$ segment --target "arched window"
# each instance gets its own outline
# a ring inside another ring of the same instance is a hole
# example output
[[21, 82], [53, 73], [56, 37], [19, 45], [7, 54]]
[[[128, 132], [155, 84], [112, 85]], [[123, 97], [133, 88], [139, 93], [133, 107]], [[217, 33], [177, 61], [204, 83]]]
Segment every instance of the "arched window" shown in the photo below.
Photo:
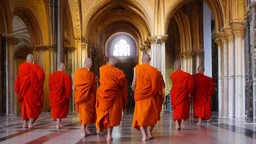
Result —
[[114, 56], [130, 56], [130, 47], [129, 43], [125, 40], [123, 39], [119, 39], [121, 40], [118, 40], [114, 46], [113, 55]]

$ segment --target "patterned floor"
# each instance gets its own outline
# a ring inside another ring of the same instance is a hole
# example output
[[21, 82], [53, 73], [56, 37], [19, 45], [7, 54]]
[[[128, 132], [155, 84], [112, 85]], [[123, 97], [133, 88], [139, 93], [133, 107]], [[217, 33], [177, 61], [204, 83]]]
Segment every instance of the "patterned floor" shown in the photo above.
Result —
[[[48, 113], [42, 113], [36, 124], [35, 122], [36, 127], [32, 129], [22, 129], [22, 122], [20, 116], [0, 116], [0, 144], [37, 144], [41, 143], [54, 144], [78, 144], [82, 143], [87, 144], [106, 144], [104, 143], [123, 144], [138, 144], [142, 143], [141, 140], [140, 132], [131, 127], [132, 119], [132, 113], [124, 114], [122, 123], [119, 127], [115, 127], [113, 133], [113, 142], [107, 142], [104, 136], [91, 135], [85, 138], [80, 137], [80, 125], [76, 115], [70, 115], [62, 121], [65, 127], [59, 130], [54, 129], [56, 121], [53, 121]], [[256, 144], [256, 124], [248, 124], [241, 120], [220, 119], [214, 118], [209, 122], [200, 127], [196, 126], [195, 123], [190, 121], [186, 122], [186, 129], [180, 131], [174, 130], [174, 124], [170, 113], [163, 113], [161, 120], [156, 126], [153, 133], [156, 139], [145, 142], [143, 143], [152, 144], [166, 144], [170, 143], [175, 144], [219, 144]], [[91, 124], [91, 130], [95, 133], [95, 127]]]

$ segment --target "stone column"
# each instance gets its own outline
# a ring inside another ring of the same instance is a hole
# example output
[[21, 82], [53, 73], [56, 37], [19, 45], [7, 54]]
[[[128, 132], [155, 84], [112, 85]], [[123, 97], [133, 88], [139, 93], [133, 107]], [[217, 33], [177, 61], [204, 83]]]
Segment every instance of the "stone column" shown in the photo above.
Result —
[[218, 45], [219, 52], [218, 53], [218, 102], [219, 100], [218, 105], [218, 113], [219, 117], [223, 117], [224, 113], [224, 109], [223, 98], [224, 98], [223, 91], [224, 90], [223, 87], [223, 41], [220, 33], [219, 35], [217, 35], [215, 40]]
[[228, 67], [227, 65], [228, 71], [228, 98], [229, 108], [228, 106], [229, 113], [228, 111], [229, 118], [233, 118], [235, 114], [235, 110], [234, 103], [235, 105], [234, 88], [235, 84], [234, 75], [234, 68], [235, 64], [234, 57], [235, 59], [234, 54], [235, 54], [233, 42], [234, 42], [234, 38], [231, 27], [225, 27], [224, 30], [225, 35], [227, 36], [228, 50]]
[[149, 37], [148, 40], [149, 41], [151, 46], [150, 51], [150, 53], [149, 53], [151, 57], [151, 62], [149, 63], [153, 66], [156, 66], [157, 64], [156, 56], [157, 54], [157, 45], [156, 41], [157, 43], [157, 38], [155, 37]]
[[245, 60], [244, 53], [245, 53], [244, 49], [244, 45], [245, 27], [245, 23], [243, 22], [233, 22], [232, 24], [233, 32], [235, 36], [235, 82], [236, 80], [235, 87], [235, 97], [236, 101], [235, 103], [236, 113], [236, 117], [240, 118], [244, 118], [245, 116]]
[[165, 43], [168, 37], [166, 36], [168, 35], [163, 35], [165, 36], [160, 36], [158, 37], [160, 41], [160, 44], [157, 45], [160, 45], [160, 55], [158, 55], [158, 59], [161, 63], [160, 65], [160, 69], [159, 69], [161, 72], [163, 76], [164, 82], [166, 78], [165, 79], [166, 67], [166, 49], [165, 47], [166, 43]]
[[64, 62], [64, 46], [63, 41], [64, 43], [63, 35], [64, 31], [63, 30], [63, 16], [64, 12], [63, 8], [64, 10], [63, 4], [64, 6], [64, 1], [62, 0], [58, 0], [58, 26], [57, 41], [57, 65], [58, 65], [62, 62]]
[[[75, 59], [75, 52], [76, 48], [73, 46], [67, 46], [68, 63], [68, 70], [66, 70], [69, 75], [71, 76], [72, 80], [74, 80], [75, 64], [73, 64], [73, 62]], [[74, 93], [73, 93], [71, 98], [70, 101], [70, 105], [69, 103], [70, 108], [70, 112], [73, 113], [75, 113], [75, 109], [74, 98]]]
[[50, 54], [50, 72], [52, 73], [56, 71], [57, 69], [57, 57], [56, 48], [57, 47], [53, 46], [49, 48]]
[[221, 40], [222, 40], [223, 46], [223, 50], [221, 51], [222, 55], [223, 62], [222, 60], [223, 66], [223, 88], [222, 86], [223, 90], [223, 97], [221, 98], [222, 104], [221, 104], [223, 107], [222, 111], [223, 117], [227, 117], [229, 116], [228, 112], [230, 111], [228, 111], [229, 105], [229, 96], [228, 98], [229, 90], [229, 75], [228, 71], [229, 73], [228, 65], [229, 67], [228, 58], [228, 41], [225, 35], [223, 33], [223, 36]]
[[6, 114], [10, 114], [14, 113], [14, 109], [16, 105], [14, 105], [15, 98], [14, 97], [14, 63], [14, 45], [15, 45], [20, 41], [17, 38], [10, 34], [11, 35], [5, 35], [6, 39], [6, 62], [6, 69], [7, 67], [6, 74], [6, 80], [7, 84], [6, 89], [7, 94], [6, 97]]

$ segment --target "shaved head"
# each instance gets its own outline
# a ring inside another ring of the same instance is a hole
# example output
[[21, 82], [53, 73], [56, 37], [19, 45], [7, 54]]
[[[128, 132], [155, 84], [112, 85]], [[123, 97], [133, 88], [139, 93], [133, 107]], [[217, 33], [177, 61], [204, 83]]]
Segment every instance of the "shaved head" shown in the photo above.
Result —
[[199, 65], [198, 69], [198, 73], [204, 73], [205, 69], [203, 65]]
[[89, 70], [90, 70], [93, 64], [92, 60], [89, 58], [85, 58], [84, 63], [84, 68], [88, 69]]
[[29, 63], [34, 63], [34, 56], [32, 54], [28, 54], [26, 58], [26, 61]]
[[66, 67], [65, 68], [65, 64], [64, 63], [60, 63], [58, 67], [58, 71], [64, 72]]
[[108, 61], [108, 64], [112, 66], [116, 66], [117, 62], [117, 59], [114, 57], [110, 57]]
[[149, 54], [147, 53], [143, 53], [142, 58], [142, 62], [148, 64], [150, 63], [151, 58]]
[[176, 60], [174, 64], [174, 69], [177, 70], [181, 70], [181, 61], [180, 60]]

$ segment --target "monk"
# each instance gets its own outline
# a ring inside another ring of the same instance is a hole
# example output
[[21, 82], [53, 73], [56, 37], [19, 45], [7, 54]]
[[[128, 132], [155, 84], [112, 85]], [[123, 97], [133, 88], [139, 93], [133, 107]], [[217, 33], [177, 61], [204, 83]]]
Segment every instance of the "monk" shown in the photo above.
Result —
[[211, 97], [213, 96], [214, 92], [214, 84], [213, 79], [204, 75], [204, 66], [200, 65], [198, 68], [198, 74], [193, 75], [193, 79], [195, 84], [195, 88], [192, 94], [193, 100], [194, 113], [194, 117], [199, 119], [198, 123], [196, 124], [200, 126], [202, 124], [202, 120], [209, 120], [211, 117]]
[[189, 118], [190, 101], [189, 97], [191, 93], [192, 94], [194, 87], [193, 79], [191, 75], [181, 70], [181, 62], [178, 60], [177, 60], [174, 65], [175, 72], [171, 73], [170, 77], [172, 82], [172, 88], [170, 93], [171, 99], [171, 104], [173, 108], [173, 119], [176, 123], [176, 129], [181, 130], [179, 129], [184, 129], [184, 124], [185, 120]]
[[127, 98], [128, 94], [127, 89], [127, 84], [126, 77], [122, 70], [119, 69], [115, 67], [116, 63], [117, 63], [117, 59], [113, 57], [110, 57], [107, 64], [99, 68], [100, 76], [100, 86], [97, 91], [97, 101], [96, 108], [97, 118], [96, 125], [98, 130], [107, 129], [107, 141], [113, 140], [112, 139], [112, 130], [114, 126], [116, 126], [120, 125], [120, 121], [122, 120], [122, 111], [126, 109], [127, 103]]
[[28, 54], [25, 62], [18, 67], [18, 73], [17, 77], [15, 81], [15, 91], [17, 92], [18, 96], [18, 101], [20, 102], [21, 106], [22, 117], [23, 123], [23, 128], [32, 128], [35, 121], [39, 116], [42, 106], [43, 108], [44, 97], [44, 93], [43, 88], [44, 84], [45, 76], [43, 69], [38, 65], [33, 63], [35, 62], [34, 58], [32, 54]]
[[159, 73], [157, 69], [149, 65], [150, 61], [150, 56], [146, 53], [144, 53], [142, 57], [142, 62], [143, 64], [136, 66], [134, 70], [134, 76], [132, 86], [132, 88], [134, 91], [135, 108], [134, 113], [132, 126], [138, 130], [140, 130], [142, 135], [142, 141], [146, 141], [154, 138], [152, 135], [152, 126], [155, 125], [158, 119], [159, 111], [159, 109], [156, 102], [156, 96], [159, 96]]
[[65, 64], [63, 63], [61, 63], [58, 68], [58, 71], [57, 71], [53, 73], [49, 76], [49, 92], [50, 90], [49, 97], [50, 101], [51, 113], [53, 119], [57, 119], [57, 125], [56, 127], [57, 129], [62, 128], [61, 120], [67, 116], [69, 107], [69, 100], [72, 94], [72, 81], [70, 76], [64, 72], [65, 70]]
[[90, 58], [86, 58], [84, 62], [84, 64], [83, 68], [81, 68], [75, 71], [74, 78], [75, 95], [75, 99], [76, 111], [78, 112], [81, 123], [81, 136], [85, 137], [86, 136], [92, 134], [89, 129], [89, 124], [92, 124], [96, 122], [96, 110], [95, 112], [96, 97], [97, 83], [94, 74], [90, 70], [93, 64], [91, 59]]

